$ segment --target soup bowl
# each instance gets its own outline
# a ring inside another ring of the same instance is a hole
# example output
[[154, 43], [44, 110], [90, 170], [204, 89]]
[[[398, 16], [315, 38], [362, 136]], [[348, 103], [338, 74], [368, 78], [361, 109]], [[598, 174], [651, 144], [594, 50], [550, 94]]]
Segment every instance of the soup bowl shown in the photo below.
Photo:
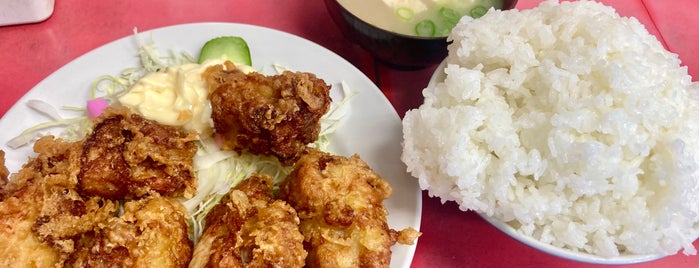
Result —
[[[447, 55], [447, 49], [448, 43], [447, 36], [424, 37], [415, 35], [403, 34], [380, 28], [360, 18], [339, 3], [338, 0], [324, 0], [327, 9], [335, 23], [349, 40], [359, 45], [370, 53], [380, 62], [393, 68], [406, 70], [419, 69], [439, 64]], [[517, 0], [503, 0], [503, 10], [515, 8]], [[393, 14], [386, 14], [386, 16], [393, 16]]]

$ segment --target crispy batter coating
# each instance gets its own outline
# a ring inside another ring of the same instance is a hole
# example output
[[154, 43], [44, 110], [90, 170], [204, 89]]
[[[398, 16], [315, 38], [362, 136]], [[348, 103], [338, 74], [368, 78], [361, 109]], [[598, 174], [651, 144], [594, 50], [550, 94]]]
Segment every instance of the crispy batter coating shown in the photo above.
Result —
[[[191, 165], [196, 146], [188, 135], [129, 114], [127, 110], [108, 111], [97, 123], [95, 132], [82, 141], [69, 143], [51, 136], [41, 138], [34, 145], [36, 157], [30, 158], [20, 171], [0, 184], [0, 237], [4, 238], [0, 246], [0, 267], [67, 267], [104, 266], [109, 263], [122, 267], [186, 267], [191, 257], [193, 246], [188, 237], [185, 210], [178, 200], [158, 196], [158, 192], [173, 195], [194, 191], [194, 177]], [[114, 184], [113, 174], [128, 174], [130, 181], [119, 181], [122, 192], [94, 191], [101, 184]], [[120, 201], [115, 198], [140, 197], [144, 199], [126, 202], [124, 216], [116, 217]]]
[[63, 262], [74, 249], [74, 238], [83, 232], [91, 230], [99, 223], [112, 216], [118, 208], [114, 202], [96, 197], [83, 197], [78, 193], [76, 176], [79, 170], [80, 143], [67, 143], [49, 136], [36, 141], [34, 148], [38, 155], [26, 163], [23, 167], [0, 191], [0, 236], [4, 240], [0, 245], [0, 267], [41, 267], [62, 266]]
[[300, 229], [304, 236], [304, 247], [310, 252], [306, 261], [308, 267], [389, 267], [391, 256], [390, 248], [401, 235], [420, 235], [414, 229], [399, 232], [389, 228], [386, 218], [387, 212], [382, 203], [392, 192], [391, 186], [356, 155], [349, 158], [332, 155], [310, 148], [298, 161], [292, 172], [281, 186], [281, 198], [290, 203], [297, 211], [301, 221]]
[[85, 234], [77, 242], [77, 249], [67, 262], [68, 267], [187, 267], [192, 254], [193, 244], [188, 238], [189, 230], [186, 221], [186, 211], [182, 204], [176, 199], [154, 195], [139, 200], [129, 201], [124, 204], [124, 214], [119, 217], [111, 218], [93, 232]]
[[179, 196], [192, 197], [195, 191], [196, 181], [192, 164], [192, 159], [197, 149], [195, 142], [196, 134], [184, 132], [177, 128], [163, 125], [129, 112], [125, 108], [119, 109], [109, 108], [96, 121], [93, 131], [85, 140], [82, 150], [79, 178], [79, 185], [81, 190], [89, 194], [109, 198], [138, 198], [153, 192], [168, 196]]
[[209, 212], [206, 217], [206, 227], [199, 242], [197, 243], [190, 267], [303, 267], [305, 258], [307, 254], [302, 245], [303, 238], [298, 228], [299, 220], [294, 209], [282, 200], [275, 200], [272, 194], [272, 178], [265, 175], [253, 175], [231, 190], [226, 197]]
[[0, 267], [51, 267], [59, 263], [61, 259], [61, 253], [50, 245], [41, 241], [39, 237], [32, 232], [32, 228], [36, 220], [40, 217], [44, 200], [51, 203], [51, 197], [56, 195], [56, 192], [61, 192], [54, 189], [43, 189], [37, 185], [32, 184], [22, 189], [23, 194], [16, 196], [7, 196], [0, 204], [0, 235], [3, 241], [0, 245]]
[[320, 130], [320, 118], [328, 111], [331, 101], [329, 93], [331, 87], [311, 73], [285, 71], [281, 75], [267, 76], [257, 73], [245, 74], [229, 63], [225, 68], [219, 65], [210, 67], [204, 75], [210, 88], [210, 98], [212, 106], [212, 116], [216, 132], [222, 136], [224, 148], [241, 152], [245, 150], [257, 154], [276, 156], [282, 163], [292, 164], [308, 144], [317, 140]]
[[79, 164], [78, 160], [80, 152], [75, 149], [81, 147], [80, 143], [67, 143], [60, 139], [56, 139], [52, 136], [46, 136], [36, 141], [34, 145], [33, 150], [38, 154], [34, 158], [30, 158], [20, 171], [11, 178], [4, 186], [0, 188], [0, 200], [13, 195], [18, 191], [37, 181], [43, 181], [48, 176], [60, 176], [61, 179], [57, 179], [53, 181], [62, 181], [65, 186], [73, 186], [76, 182], [75, 174], [77, 174]]
[[[0, 151], [0, 193], [4, 187], [8, 182], [9, 175], [10, 173], [5, 164], [5, 152], [1, 150]], [[0, 194], [0, 200], [2, 200], [2, 196]]]

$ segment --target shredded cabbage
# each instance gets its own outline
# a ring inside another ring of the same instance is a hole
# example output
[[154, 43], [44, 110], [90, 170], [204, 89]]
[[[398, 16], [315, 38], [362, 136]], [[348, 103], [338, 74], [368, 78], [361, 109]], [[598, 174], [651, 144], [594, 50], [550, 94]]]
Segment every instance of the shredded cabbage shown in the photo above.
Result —
[[230, 189], [249, 176], [256, 173], [269, 175], [273, 178], [276, 185], [290, 173], [290, 167], [283, 166], [276, 158], [245, 153], [239, 155], [233, 151], [222, 151], [211, 136], [198, 141], [199, 149], [194, 159], [194, 166], [198, 181], [196, 195], [190, 199], [183, 199], [183, 204], [191, 216], [193, 231], [192, 237], [195, 243], [202, 233], [205, 215], [227, 194]]
[[[51, 104], [41, 100], [31, 100], [26, 103], [31, 109], [48, 116], [53, 121], [48, 121], [37, 125], [27, 129], [22, 132], [16, 137], [6, 143], [8, 147], [15, 149], [24, 146], [45, 135], [42, 131], [57, 127], [66, 127], [67, 130], [70, 129], [70, 131], [64, 131], [65, 135], [61, 137], [67, 140], [75, 140], [72, 134], [76, 133], [77, 129], [85, 129], [85, 124], [89, 121], [85, 115], [71, 118], [63, 118]], [[73, 109], [67, 107], [64, 109]], [[83, 132], [81, 136], [85, 136]]]

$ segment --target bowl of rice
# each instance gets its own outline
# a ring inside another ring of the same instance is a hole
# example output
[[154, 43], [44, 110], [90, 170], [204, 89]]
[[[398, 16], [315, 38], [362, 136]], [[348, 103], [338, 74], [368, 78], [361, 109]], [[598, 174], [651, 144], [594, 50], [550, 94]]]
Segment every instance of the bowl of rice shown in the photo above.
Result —
[[602, 264], [624, 264], [645, 262], [679, 253], [696, 255], [693, 243], [699, 236], [699, 89], [676, 54], [671, 53], [634, 18], [622, 17], [612, 8], [593, 1], [560, 2], [551, 0], [529, 10], [492, 10], [479, 19], [462, 18], [448, 38], [452, 40], [447, 58], [440, 64], [427, 87], [423, 90], [424, 102], [419, 108], [408, 111], [403, 120], [403, 152], [401, 158], [408, 170], [431, 196], [458, 203], [461, 210], [477, 212], [487, 221], [516, 240], [555, 256], [582, 262]]

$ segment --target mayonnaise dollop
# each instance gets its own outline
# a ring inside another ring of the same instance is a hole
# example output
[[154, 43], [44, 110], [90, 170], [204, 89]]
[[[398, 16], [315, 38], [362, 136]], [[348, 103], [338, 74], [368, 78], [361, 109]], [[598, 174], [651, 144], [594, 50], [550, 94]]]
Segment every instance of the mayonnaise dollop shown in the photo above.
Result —
[[[222, 65], [226, 60], [208, 60], [201, 64], [193, 63], [167, 67], [164, 71], [149, 73], [140, 79], [124, 94], [118, 98], [120, 103], [148, 119], [154, 120], [162, 124], [173, 126], [181, 126], [188, 130], [193, 130], [203, 136], [213, 134], [213, 122], [211, 118], [211, 105], [208, 99], [209, 89], [202, 75], [207, 68], [214, 65]], [[245, 73], [253, 72], [254, 68], [244, 65], [236, 65], [236, 67]]]

